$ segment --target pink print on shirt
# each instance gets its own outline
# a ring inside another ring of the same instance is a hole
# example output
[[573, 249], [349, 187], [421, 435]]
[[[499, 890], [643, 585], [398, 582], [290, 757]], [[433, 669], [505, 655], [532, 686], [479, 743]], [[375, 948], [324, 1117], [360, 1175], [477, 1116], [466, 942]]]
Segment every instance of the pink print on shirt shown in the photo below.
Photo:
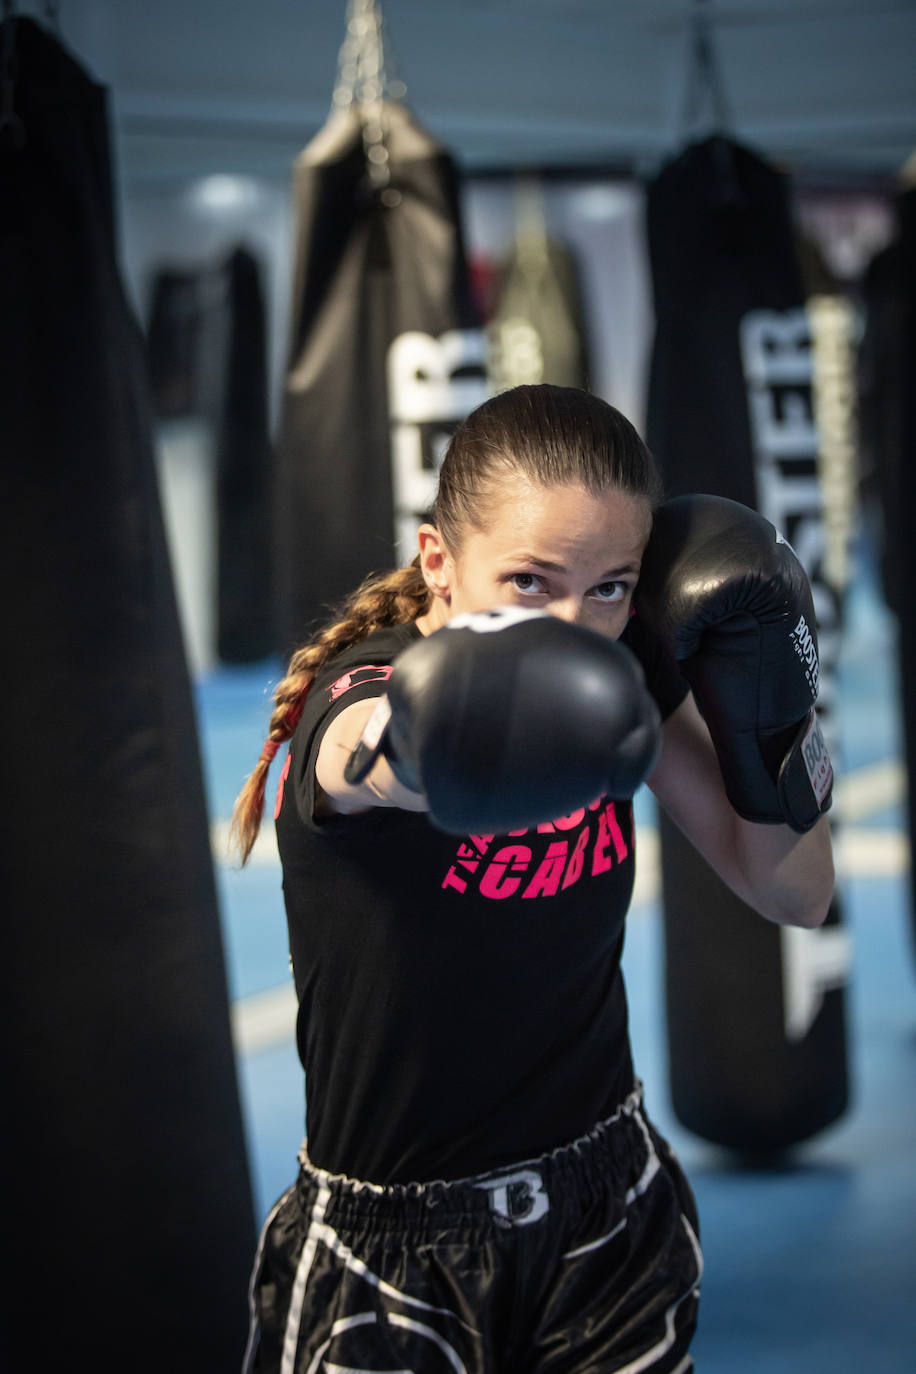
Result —
[[281, 811], [285, 784], [289, 774], [291, 762], [291, 755], [288, 751], [285, 761], [279, 780], [276, 795], [274, 813], [274, 821], [278, 819]]
[[[586, 877], [596, 877], [627, 859], [631, 849], [617, 816], [614, 802], [602, 798], [591, 804], [587, 810], [598, 815], [588, 816], [585, 807], [558, 820], [500, 837], [499, 847], [494, 850], [495, 835], [473, 835], [459, 845], [455, 858], [442, 883], [442, 888], [464, 893], [469, 886], [485, 898], [502, 899], [517, 895], [528, 898], [552, 896]], [[553, 835], [567, 831], [567, 837], [538, 843], [534, 836]], [[627, 804], [627, 831], [632, 834], [632, 808]], [[502, 843], [528, 837], [529, 843]]]
[[392, 665], [367, 665], [352, 670], [336, 680], [329, 690], [329, 701], [333, 703], [339, 699], [343, 694], [354, 687], [375, 681], [384, 682], [389, 679], [392, 671]]

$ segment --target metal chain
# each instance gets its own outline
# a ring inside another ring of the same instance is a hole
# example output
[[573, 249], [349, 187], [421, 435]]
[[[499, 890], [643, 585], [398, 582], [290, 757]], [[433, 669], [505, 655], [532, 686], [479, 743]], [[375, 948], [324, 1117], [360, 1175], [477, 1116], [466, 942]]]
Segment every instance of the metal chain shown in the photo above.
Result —
[[337, 108], [358, 107], [362, 125], [364, 147], [371, 186], [393, 199], [395, 192], [386, 192], [390, 179], [389, 155], [386, 143], [387, 126], [386, 101], [403, 99], [406, 94], [404, 83], [392, 78], [389, 73], [390, 62], [386, 49], [383, 18], [378, 0], [349, 0], [347, 8], [347, 32], [339, 54], [337, 82], [332, 101]]

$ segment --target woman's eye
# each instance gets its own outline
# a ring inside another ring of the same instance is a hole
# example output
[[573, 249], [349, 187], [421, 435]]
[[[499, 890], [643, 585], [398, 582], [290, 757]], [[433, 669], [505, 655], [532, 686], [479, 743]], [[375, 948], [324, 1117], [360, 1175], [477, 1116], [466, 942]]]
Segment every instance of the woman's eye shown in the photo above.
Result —
[[625, 596], [628, 589], [626, 583], [614, 581], [598, 584], [593, 591], [598, 600], [610, 602], [615, 602], [621, 600]]
[[512, 584], [515, 589], [520, 592], [529, 594], [542, 592], [541, 579], [535, 575], [530, 573], [519, 573], [513, 575], [511, 579]]

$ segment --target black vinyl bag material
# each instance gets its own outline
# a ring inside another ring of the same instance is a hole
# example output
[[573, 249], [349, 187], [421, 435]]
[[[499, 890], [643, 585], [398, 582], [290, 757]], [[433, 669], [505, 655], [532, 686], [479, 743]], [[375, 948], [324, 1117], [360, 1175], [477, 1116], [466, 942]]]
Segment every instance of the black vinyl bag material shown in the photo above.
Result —
[[338, 110], [300, 156], [295, 169], [296, 253], [288, 366], [278, 440], [275, 538], [277, 622], [281, 650], [287, 653], [371, 572], [409, 561], [414, 549], [396, 546], [399, 522], [408, 546], [411, 522], [428, 503], [445, 440], [458, 421], [487, 396], [482, 336], [469, 282], [459, 214], [457, 171], [450, 157], [411, 117], [404, 106], [392, 100], [384, 108], [389, 179], [383, 187], [370, 179], [359, 106]]
[[2, 577], [6, 657], [0, 716], [6, 782], [2, 833], [4, 1077], [4, 1222], [16, 1255], [6, 1284], [5, 1368], [39, 1368], [44, 1347], [53, 1362], [99, 1369], [224, 1371], [241, 1363], [247, 1324], [246, 1291], [255, 1231], [195, 719], [159, 508], [151, 438], [152, 421], [142, 340], [125, 300], [116, 263], [105, 92], [40, 25], [7, 18], [0, 39], [16, 43], [15, 136], [0, 145], [0, 414], [2, 418]]
[[249, 663], [266, 657], [275, 647], [272, 613], [271, 522], [274, 471], [268, 421], [267, 317], [258, 260], [246, 248], [238, 247], [230, 254], [222, 269], [227, 285], [226, 361], [217, 432], [218, 597], [218, 657], [224, 663]]
[[[700, 491], [739, 501], [769, 518], [798, 552], [812, 583], [820, 630], [822, 705], [830, 679], [839, 627], [839, 601], [822, 577], [816, 434], [813, 424], [810, 353], [803, 285], [784, 178], [749, 149], [719, 135], [687, 147], [662, 169], [649, 188], [646, 214], [657, 323], [651, 363], [647, 436], [664, 474], [668, 496]], [[743, 1153], [766, 1154], [783, 1150], [823, 1130], [845, 1112], [849, 1095], [844, 987], [845, 945], [839, 901], [835, 899], [824, 927], [816, 931], [787, 931], [765, 921], [737, 899], [662, 815], [661, 820], [668, 1055], [672, 1103], [679, 1121], [701, 1137]]]
[[220, 262], [190, 271], [163, 266], [155, 273], [150, 294], [147, 330], [147, 357], [155, 415], [161, 421], [196, 419], [210, 427], [214, 453], [213, 505], [216, 519], [216, 654], [223, 663], [248, 663], [267, 657], [275, 646], [272, 618], [271, 543], [273, 460], [268, 421], [267, 320], [259, 260], [246, 248], [239, 245]]
[[[907, 783], [907, 804], [910, 852], [916, 854], [916, 543], [912, 531], [912, 513], [916, 508], [916, 187], [909, 187], [897, 196], [897, 236], [870, 263], [863, 282], [864, 328], [860, 352], [860, 426], [864, 454], [883, 533], [882, 566], [884, 598], [897, 617], [899, 632], [897, 658]], [[916, 865], [911, 863], [911, 914], [916, 952]]]
[[519, 234], [502, 271], [494, 313], [488, 324], [491, 378], [501, 389], [517, 385], [545, 383], [588, 389], [590, 377], [589, 349], [577, 260], [570, 246], [545, 234]]

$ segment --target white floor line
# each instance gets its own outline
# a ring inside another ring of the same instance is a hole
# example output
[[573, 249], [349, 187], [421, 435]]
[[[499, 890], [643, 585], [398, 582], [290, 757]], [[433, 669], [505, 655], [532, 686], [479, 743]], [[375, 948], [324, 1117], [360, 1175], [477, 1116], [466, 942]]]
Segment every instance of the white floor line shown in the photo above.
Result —
[[280, 1043], [294, 1045], [297, 1007], [295, 991], [291, 983], [238, 1000], [231, 1007], [231, 1019], [234, 1045], [238, 1054], [254, 1053]]
[[[908, 836], [899, 828], [868, 828], [856, 823], [903, 800], [906, 781], [901, 763], [886, 761], [848, 773], [838, 785], [836, 807], [838, 824], [834, 841], [837, 872], [841, 878], [902, 878], [909, 873], [911, 858]], [[291, 983], [234, 1002], [232, 1009], [233, 1036], [238, 1054], [254, 1053], [280, 1043], [294, 1043], [297, 1000]], [[639, 826], [637, 834], [637, 870], [631, 917], [638, 919], [659, 899], [661, 889], [659, 836], [654, 825]], [[266, 820], [249, 861], [256, 865], [279, 865], [274, 827]], [[236, 863], [228, 855], [228, 821], [216, 821], [210, 830], [214, 861], [223, 864]]]
[[[898, 828], [872, 828], [846, 826], [837, 828], [834, 838], [834, 852], [837, 872], [840, 878], [902, 878], [910, 871], [910, 849], [908, 836]], [[647, 827], [637, 830], [637, 871], [632, 904], [634, 910], [651, 904], [659, 899], [661, 891], [660, 849], [657, 831]]]
[[839, 828], [834, 840], [834, 849], [837, 872], [842, 877], [902, 877], [909, 872], [911, 859], [908, 835], [898, 829], [870, 829], [859, 827]]
[[[248, 865], [261, 866], [274, 864], [279, 866], [279, 856], [277, 846], [275, 829], [271, 818], [266, 815], [250, 856]], [[229, 842], [230, 821], [220, 819], [212, 822], [210, 828], [211, 852], [215, 863], [229, 867], [238, 867], [238, 857], [230, 851]]]
[[[856, 825], [876, 813], [903, 802], [905, 795], [905, 770], [899, 760], [885, 760], [855, 770], [839, 778], [836, 785], [834, 813], [840, 825]], [[634, 902], [650, 900], [657, 894], [657, 879], [650, 870], [657, 869], [658, 843], [654, 827], [641, 827], [638, 836], [642, 877], [638, 875]], [[257, 866], [279, 864], [275, 832], [270, 819], [266, 817], [248, 863]], [[229, 821], [220, 819], [213, 822], [210, 830], [212, 854], [215, 862], [229, 866], [238, 863], [229, 850]], [[868, 861], [864, 854], [865, 844], [864, 835], [891, 834], [891, 832], [867, 832], [847, 844], [853, 865], [864, 863], [867, 871]], [[877, 859], [877, 872], [887, 872], [888, 855], [897, 852], [889, 840], [882, 849], [880, 843], [869, 838], [867, 844], [886, 857]]]
[[834, 807], [839, 821], [846, 823], [855, 823], [891, 806], [901, 803], [905, 799], [906, 783], [905, 768], [900, 760], [885, 760], [878, 763], [862, 767], [839, 777], [836, 782]]

